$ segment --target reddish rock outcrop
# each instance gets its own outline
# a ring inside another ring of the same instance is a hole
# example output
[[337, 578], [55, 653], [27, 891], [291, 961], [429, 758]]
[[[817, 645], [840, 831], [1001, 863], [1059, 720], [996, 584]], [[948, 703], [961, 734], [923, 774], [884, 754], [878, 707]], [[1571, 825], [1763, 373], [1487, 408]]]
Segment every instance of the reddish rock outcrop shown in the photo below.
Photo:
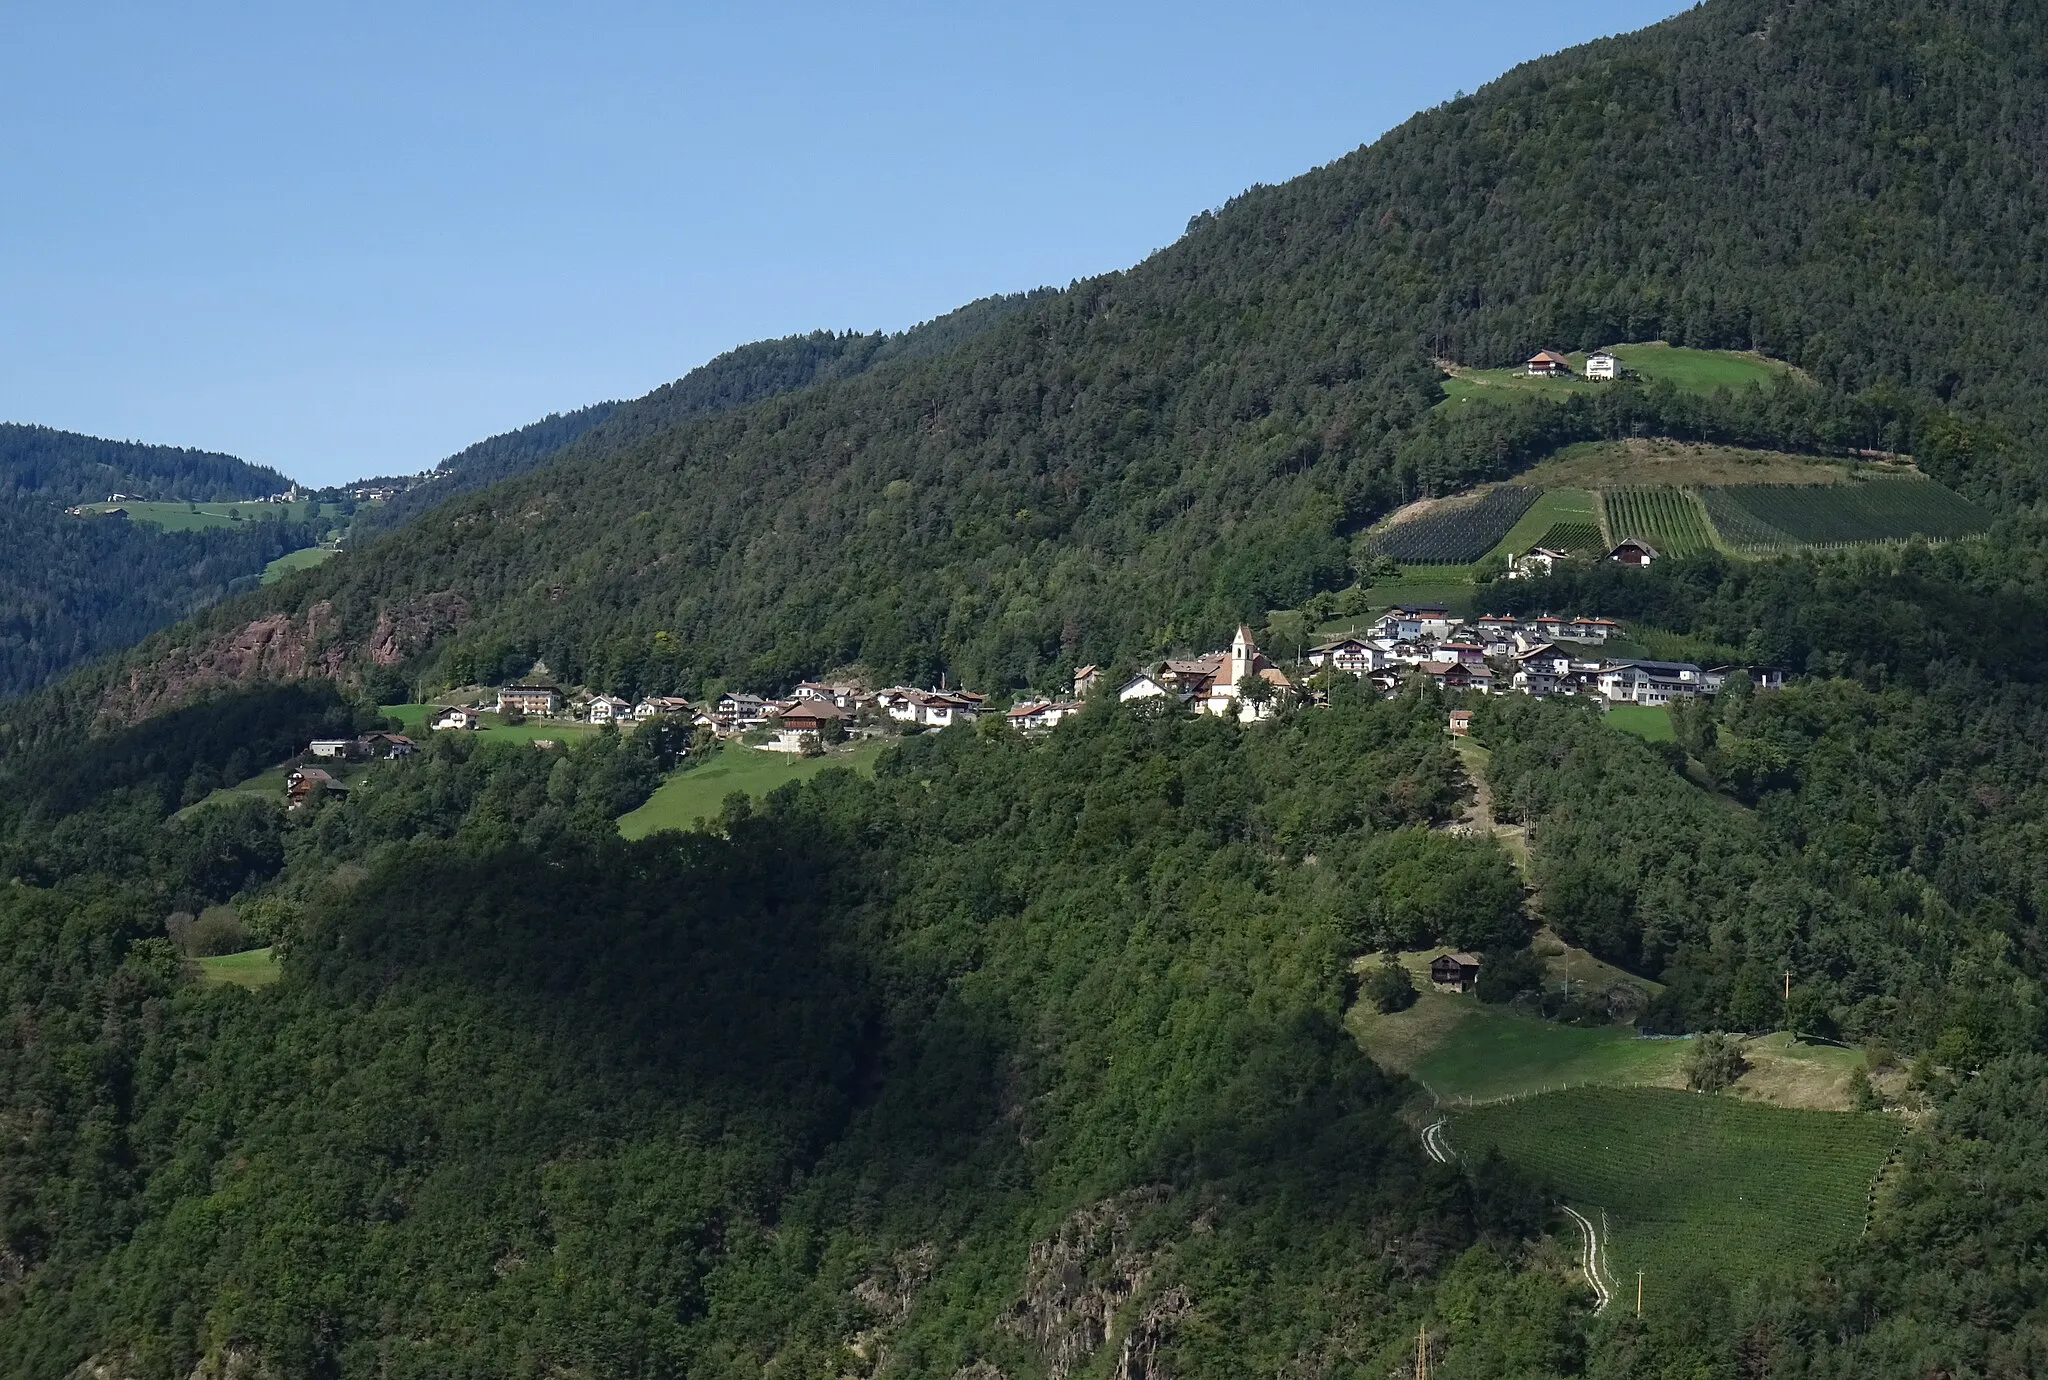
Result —
[[365, 665], [394, 665], [460, 628], [471, 616], [468, 601], [453, 592], [437, 592], [380, 610], [373, 626], [353, 635], [328, 601], [317, 602], [297, 616], [275, 613], [195, 644], [174, 649], [157, 660], [132, 667], [124, 679], [104, 689], [95, 707], [97, 721], [112, 726], [128, 726], [185, 703], [210, 690], [262, 680], [330, 679], [347, 683]]

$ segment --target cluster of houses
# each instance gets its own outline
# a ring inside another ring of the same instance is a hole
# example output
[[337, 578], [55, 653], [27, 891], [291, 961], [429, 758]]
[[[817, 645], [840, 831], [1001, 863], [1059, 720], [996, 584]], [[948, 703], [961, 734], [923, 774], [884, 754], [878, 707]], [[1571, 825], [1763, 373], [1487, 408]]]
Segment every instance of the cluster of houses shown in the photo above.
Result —
[[[1167, 659], [1133, 677], [1117, 689], [1118, 701], [1173, 700], [1204, 713], [1250, 722], [1270, 716], [1277, 704], [1294, 693], [1293, 682], [1258, 649], [1248, 628], [1240, 625], [1229, 648], [1192, 659]], [[1088, 685], [1076, 674], [1076, 695], [1085, 695], [1092, 686], [1092, 666]]]
[[[487, 709], [482, 703], [439, 710], [431, 725], [438, 731], [478, 728], [486, 711], [542, 719], [567, 718], [598, 725], [632, 726], [659, 718], [674, 718], [729, 738], [762, 732], [767, 737], [757, 745], [773, 751], [801, 752], [816, 744], [885, 724], [941, 728], [978, 719], [984, 711], [988, 696], [956, 688], [926, 689], [900, 685], [872, 691], [858, 685], [806, 681], [779, 699], [733, 690], [701, 704], [679, 696], [650, 696], [634, 702], [602, 693], [569, 697], [553, 684], [520, 684], [501, 687]], [[1027, 700], [1006, 711], [1009, 725], [1027, 733], [1043, 732], [1081, 707], [1078, 701]]]
[[[1435, 605], [1391, 609], [1365, 631], [1331, 639], [1308, 651], [1307, 664], [1366, 677], [1386, 693], [1423, 678], [1443, 689], [1492, 693], [1587, 695], [1612, 704], [1662, 705], [1717, 693], [1736, 668], [1633, 658], [1618, 659], [1600, 655], [1602, 647], [1621, 630], [1613, 619], [1588, 617], [1486, 615], [1468, 622]], [[1760, 689], [1782, 685], [1782, 671], [1751, 671]]]
[[[1529, 358], [1524, 366], [1529, 377], [1576, 377], [1568, 356], [1559, 352], [1546, 349]], [[1623, 367], [1617, 357], [1605, 351], [1598, 351], [1588, 355], [1583, 376], [1589, 380], [1614, 381], [1622, 377]]]

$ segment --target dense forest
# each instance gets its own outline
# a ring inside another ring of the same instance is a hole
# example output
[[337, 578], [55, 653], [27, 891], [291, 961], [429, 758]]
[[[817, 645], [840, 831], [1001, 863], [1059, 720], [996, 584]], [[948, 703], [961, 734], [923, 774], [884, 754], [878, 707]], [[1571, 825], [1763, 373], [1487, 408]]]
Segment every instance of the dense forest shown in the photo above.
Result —
[[[1138, 268], [971, 313], [914, 349], [863, 335], [773, 341], [578, 429], [574, 416], [476, 459], [525, 471], [449, 498], [338, 562], [224, 604], [0, 713], [0, 1370], [57, 1379], [413, 1376], [1413, 1377], [1418, 1339], [1444, 1380], [2023, 1377], [2048, 1370], [2048, 1278], [2038, 1259], [2048, 1180], [2048, 549], [2039, 430], [2048, 413], [2041, 303], [2048, 20], [1991, 0], [1712, 0], [1663, 25], [1530, 64], [1289, 185], [1249, 191]], [[1348, 678], [1254, 726], [1099, 700], [1036, 743], [990, 721], [904, 739], [874, 767], [732, 798], [705, 830], [623, 842], [614, 822], [691, 759], [668, 726], [545, 748], [442, 733], [310, 807], [223, 791], [314, 737], [369, 729], [389, 677], [453, 684], [529, 668], [627, 693], [760, 686], [847, 664], [1004, 690], [1056, 685], [1078, 660], [1124, 665], [1373, 574], [1361, 530], [1400, 502], [1514, 474], [1571, 441], [1651, 434], [1824, 454], [1898, 450], [2000, 515], [1986, 537], [1751, 560], [1712, 554], [1483, 586], [1481, 608], [1603, 614], [1718, 660], [1790, 670], [1790, 686], [1677, 707], [1668, 743], [1627, 735], [1587, 704], [1374, 693]], [[1683, 1310], [1596, 1313], [1546, 1186], [1489, 1157], [1433, 1164], [1402, 1115], [1420, 1089], [1371, 1063], [1345, 1025], [1378, 948], [1446, 944], [1486, 954], [1481, 999], [1527, 997], [1538, 925], [1657, 986], [1638, 1019], [1650, 1033], [1790, 1030], [1895, 1059], [1916, 1113], [1856, 1234], [1817, 1263], [1670, 1281]], [[1536, 349], [1659, 338], [1789, 359], [1801, 377], [1705, 397], [1629, 382], [1588, 397], [1444, 409], [1435, 358], [1498, 366]], [[277, 983], [253, 992], [201, 982], [192, 960], [255, 943], [278, 956]], [[1526, 859], [1459, 829], [1482, 753], [1489, 810], [1527, 843]], [[1462, 752], [1444, 734], [1454, 702], [1475, 715]]]
[[0, 502], [0, 695], [20, 694], [92, 658], [130, 645], [236, 591], [253, 589], [270, 560], [320, 541], [325, 525], [269, 519], [180, 533], [114, 519], [80, 520], [40, 505]]
[[831, 380], [850, 377], [895, 360], [925, 357], [946, 351], [1043, 293], [987, 298], [901, 333], [818, 332], [743, 345], [634, 401], [598, 403], [480, 441], [438, 464], [430, 481], [410, 488], [391, 503], [359, 512], [352, 531], [359, 538], [390, 530], [453, 497], [573, 456], [573, 445], [589, 435], [588, 448], [601, 453], [684, 422]]
[[10, 504], [25, 501], [60, 507], [104, 500], [117, 492], [144, 499], [193, 502], [258, 498], [287, 489], [292, 482], [277, 471], [226, 455], [172, 447], [113, 441], [37, 426], [0, 423], [0, 500]]
[[21, 694], [95, 657], [121, 649], [237, 591], [253, 589], [270, 560], [320, 540], [321, 530], [299, 522], [248, 523], [229, 529], [172, 533], [116, 520], [80, 521], [61, 512], [66, 506], [106, 500], [113, 492], [149, 500], [199, 502], [258, 497], [286, 490], [292, 482], [277, 472], [227, 455], [102, 439], [33, 426], [0, 424], [0, 697]]

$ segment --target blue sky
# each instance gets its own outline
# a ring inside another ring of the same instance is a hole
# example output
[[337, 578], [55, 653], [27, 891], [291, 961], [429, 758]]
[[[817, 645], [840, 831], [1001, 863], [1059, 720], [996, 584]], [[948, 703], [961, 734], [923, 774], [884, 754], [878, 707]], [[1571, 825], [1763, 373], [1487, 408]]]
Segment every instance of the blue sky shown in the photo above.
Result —
[[0, 3], [0, 419], [229, 451], [317, 482], [421, 469], [472, 440], [587, 401], [638, 394], [743, 341], [821, 327], [895, 330], [990, 293], [1054, 284], [1132, 263], [1176, 238], [1190, 216], [1255, 182], [1278, 182], [1347, 152], [1409, 116], [1529, 58], [1685, 9], [1671, 0], [1591, 6], [1248, 3], [776, 4], [109, 5]]

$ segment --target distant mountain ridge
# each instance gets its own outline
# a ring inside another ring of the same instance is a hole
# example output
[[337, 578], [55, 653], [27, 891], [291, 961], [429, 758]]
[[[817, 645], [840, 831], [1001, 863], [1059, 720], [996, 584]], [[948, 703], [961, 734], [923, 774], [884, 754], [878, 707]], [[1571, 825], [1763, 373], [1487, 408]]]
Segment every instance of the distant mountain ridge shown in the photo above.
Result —
[[892, 361], [929, 357], [957, 344], [1050, 293], [1050, 289], [988, 297], [902, 332], [815, 332], [744, 344], [635, 400], [599, 402], [479, 441], [439, 463], [428, 481], [410, 488], [388, 504], [361, 512], [354, 527], [359, 537], [392, 529], [453, 498], [564, 458], [572, 446], [596, 432], [596, 442], [617, 445], [691, 420], [825, 382], [851, 377]]
[[[2012, 510], [2048, 491], [2041, 456], [2017, 440], [2048, 425], [2048, 340], [2033, 325], [2047, 304], [2048, 184], [2048, 24], [2038, 17], [1909, 0], [1862, 5], [1714, 0], [1666, 23], [1530, 63], [1293, 182], [1250, 190], [1138, 267], [1077, 283], [894, 362], [707, 414], [685, 386], [611, 413], [541, 468], [449, 501], [347, 559], [221, 609], [78, 688], [74, 712], [131, 721], [216, 682], [285, 672], [224, 655], [248, 626], [281, 620], [350, 678], [395, 661], [432, 683], [496, 677], [545, 659], [562, 676], [626, 693], [779, 685], [851, 661], [903, 678], [948, 674], [977, 687], [1053, 686], [1076, 661], [1111, 663], [1222, 637], [1233, 624], [1355, 580], [1357, 534], [1405, 498], [1507, 477], [1567, 442], [1647, 433], [1795, 450], [1822, 445], [1913, 451], [1925, 470], [1976, 499]], [[1643, 340], [1758, 351], [1796, 364], [1820, 385], [1701, 400], [1625, 384], [1588, 399], [1443, 411], [1438, 357], [1495, 366], [1535, 352]]]
[[104, 500], [116, 492], [151, 500], [198, 502], [255, 498], [286, 490], [293, 482], [279, 471], [229, 455], [184, 448], [105, 439], [36, 425], [0, 423], [0, 501], [25, 500], [63, 506]]

